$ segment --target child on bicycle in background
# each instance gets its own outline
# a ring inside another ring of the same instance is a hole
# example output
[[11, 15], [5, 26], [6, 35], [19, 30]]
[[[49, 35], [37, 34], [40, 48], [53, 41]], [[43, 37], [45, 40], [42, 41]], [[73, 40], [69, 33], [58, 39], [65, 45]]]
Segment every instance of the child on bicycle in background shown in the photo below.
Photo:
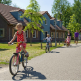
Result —
[[[17, 42], [19, 42], [16, 48], [16, 53], [20, 52], [22, 49], [25, 53], [25, 56], [28, 57], [29, 55], [27, 51], [25, 50], [26, 46], [26, 42], [27, 42], [26, 38], [26, 34], [25, 33], [22, 29], [23, 29], [22, 23], [18, 23], [16, 26], [17, 32], [16, 31], [11, 41], [7, 43], [10, 44], [16, 39], [17, 36]], [[23, 43], [20, 43], [21, 42]]]
[[49, 46], [50, 46], [52, 38], [51, 38], [49, 34], [47, 34], [47, 37], [43, 40], [47, 40], [45, 41], [49, 42]]
[[67, 44], [70, 45], [70, 40], [71, 40], [69, 35], [68, 34], [66, 41]]

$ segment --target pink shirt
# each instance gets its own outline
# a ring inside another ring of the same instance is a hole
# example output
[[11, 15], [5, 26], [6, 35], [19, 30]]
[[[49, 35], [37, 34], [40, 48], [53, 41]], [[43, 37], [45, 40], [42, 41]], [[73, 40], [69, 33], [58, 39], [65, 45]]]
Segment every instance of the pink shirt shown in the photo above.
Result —
[[67, 42], [70, 42], [70, 38], [68, 36], [67, 38]]

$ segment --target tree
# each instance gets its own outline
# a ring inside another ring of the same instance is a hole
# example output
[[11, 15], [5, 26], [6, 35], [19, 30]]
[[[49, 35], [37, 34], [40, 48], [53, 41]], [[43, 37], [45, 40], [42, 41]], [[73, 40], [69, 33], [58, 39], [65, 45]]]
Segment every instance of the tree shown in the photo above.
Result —
[[37, 1], [35, 0], [30, 0], [30, 5], [28, 6], [27, 7], [24, 13], [21, 17], [23, 17], [27, 18], [31, 20], [31, 22], [29, 22], [28, 21], [27, 26], [26, 25], [24, 30], [26, 31], [27, 30], [31, 30], [30, 39], [30, 45], [32, 46], [31, 42], [32, 44], [32, 35], [34, 31], [34, 29], [39, 30], [37, 31], [42, 31], [43, 33], [43, 30], [41, 28], [42, 25], [44, 20], [46, 19], [43, 17], [44, 16], [39, 13], [40, 9], [40, 7]]
[[63, 20], [63, 25], [67, 28], [70, 18], [70, 15], [71, 17], [73, 13], [72, 8], [69, 4], [68, 4], [65, 10], [63, 10], [62, 15], [61, 19], [62, 18], [61, 20]]
[[[70, 17], [72, 14], [72, 9], [69, 2], [66, 0], [54, 0], [52, 7], [52, 11], [53, 17], [57, 18], [56, 17], [57, 13], [58, 15], [57, 19], [61, 19], [63, 21], [63, 25], [66, 27], [67, 27]], [[59, 13], [62, 12], [62, 14]]]
[[81, 24], [81, 13], [80, 15], [81, 11], [81, 0], [74, 0], [73, 9], [73, 13], [75, 14], [76, 22], [80, 24]]
[[12, 1], [10, 0], [0, 0], [0, 3], [4, 4], [11, 5]]
[[71, 31], [72, 35], [72, 37], [74, 37], [74, 33], [75, 31], [80, 29], [80, 24], [76, 22], [76, 17], [74, 13], [70, 18], [70, 20], [67, 28]]

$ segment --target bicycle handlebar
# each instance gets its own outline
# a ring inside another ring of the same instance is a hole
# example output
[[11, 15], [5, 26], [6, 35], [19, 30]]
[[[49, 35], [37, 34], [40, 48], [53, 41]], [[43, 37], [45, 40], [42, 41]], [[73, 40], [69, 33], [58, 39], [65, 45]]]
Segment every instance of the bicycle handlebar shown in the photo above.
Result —
[[16, 44], [23, 43], [22, 41], [20, 42], [14, 42], [10, 44], [7, 45], [10, 45]]

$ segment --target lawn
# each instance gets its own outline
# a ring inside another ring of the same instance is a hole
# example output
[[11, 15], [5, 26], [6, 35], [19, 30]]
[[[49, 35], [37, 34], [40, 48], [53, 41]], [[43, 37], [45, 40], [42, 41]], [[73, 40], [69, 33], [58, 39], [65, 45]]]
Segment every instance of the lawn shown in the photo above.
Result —
[[[9, 47], [7, 43], [0, 43], [0, 63], [3, 64], [9, 63], [10, 58], [12, 55], [14, 51], [15, 53], [16, 48], [15, 50], [16, 46], [16, 44], [10, 46]], [[30, 46], [30, 43], [27, 43], [27, 45], [26, 49], [29, 53], [29, 59], [28, 57], [29, 60], [35, 57], [45, 53], [45, 47], [46, 43], [42, 43], [42, 47], [43, 47], [41, 50], [41, 43], [32, 43], [32, 46]], [[54, 46], [49, 49], [52, 50], [58, 47], [64, 46], [62, 45], [64, 44], [60, 43], [60, 46], [58, 42], [56, 47], [55, 48], [55, 43], [52, 43], [52, 46]]]
[[[9, 47], [7, 43], [0, 43], [0, 64], [8, 64], [10, 59], [10, 58], [16, 50], [15, 47], [16, 49], [16, 44], [10, 46]], [[42, 43], [42, 50], [41, 47], [41, 43], [32, 43], [32, 46], [30, 46], [30, 43], [27, 43], [27, 45], [26, 49], [29, 53], [29, 59], [28, 57], [29, 60], [37, 56], [41, 55], [45, 53], [45, 49], [46, 43]], [[53, 41], [52, 45], [53, 46], [49, 49], [52, 50], [56, 48], [61, 47], [65, 44], [61, 43], [60, 42], [60, 46], [58, 42], [56, 47], [55, 48], [55, 44]], [[75, 43], [74, 42], [74, 40], [71, 40], [71, 44]]]

